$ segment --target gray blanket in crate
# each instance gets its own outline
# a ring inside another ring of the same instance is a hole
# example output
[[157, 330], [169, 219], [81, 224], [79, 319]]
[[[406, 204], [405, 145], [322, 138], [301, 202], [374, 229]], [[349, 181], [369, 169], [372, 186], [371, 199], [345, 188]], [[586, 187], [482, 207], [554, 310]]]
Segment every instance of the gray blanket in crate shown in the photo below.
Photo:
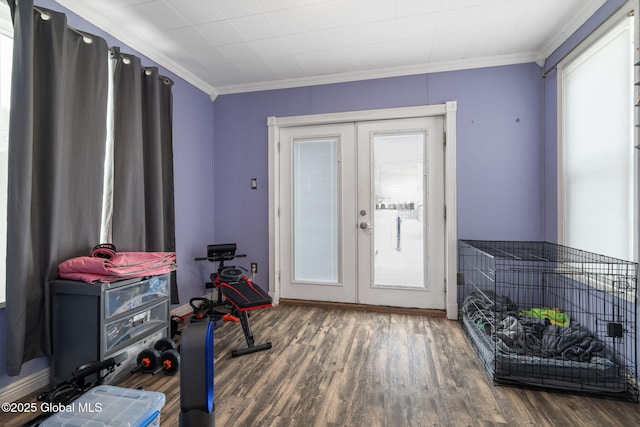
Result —
[[497, 296], [491, 292], [475, 292], [469, 295], [464, 301], [462, 309], [469, 319], [493, 341], [497, 349], [505, 353], [552, 358], [576, 361], [606, 363], [605, 350], [604, 345], [591, 333], [576, 322], [571, 322], [568, 328], [550, 324], [549, 320], [518, 314], [518, 307], [507, 296]]

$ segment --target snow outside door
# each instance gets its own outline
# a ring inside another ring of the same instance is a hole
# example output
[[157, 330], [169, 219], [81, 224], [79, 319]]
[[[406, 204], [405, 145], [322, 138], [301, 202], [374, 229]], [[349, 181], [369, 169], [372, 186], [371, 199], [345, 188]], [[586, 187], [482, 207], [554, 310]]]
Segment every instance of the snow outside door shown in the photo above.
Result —
[[281, 298], [440, 309], [444, 308], [444, 174], [443, 117], [421, 118], [280, 128], [280, 178], [281, 262]]

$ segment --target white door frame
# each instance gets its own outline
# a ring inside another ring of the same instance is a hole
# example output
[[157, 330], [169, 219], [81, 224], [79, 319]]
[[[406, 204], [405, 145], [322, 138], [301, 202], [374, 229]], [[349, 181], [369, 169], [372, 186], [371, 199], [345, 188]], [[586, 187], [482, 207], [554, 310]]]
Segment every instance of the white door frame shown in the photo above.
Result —
[[279, 267], [281, 260], [279, 255], [280, 247], [280, 228], [279, 213], [280, 197], [278, 175], [280, 158], [278, 157], [280, 128], [286, 127], [395, 119], [440, 116], [444, 116], [445, 142], [445, 284], [447, 318], [456, 320], [458, 315], [457, 296], [457, 205], [456, 182], [456, 123], [457, 101], [449, 101], [444, 104], [347, 112], [281, 117], [268, 117], [268, 146], [269, 226], [269, 293], [273, 299], [274, 304], [278, 304], [280, 296], [280, 276]]

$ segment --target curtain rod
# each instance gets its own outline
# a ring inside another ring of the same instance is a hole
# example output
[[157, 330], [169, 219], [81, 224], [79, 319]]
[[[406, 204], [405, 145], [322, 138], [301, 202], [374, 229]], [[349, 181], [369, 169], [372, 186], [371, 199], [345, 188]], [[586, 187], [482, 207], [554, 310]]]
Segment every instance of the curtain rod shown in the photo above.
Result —
[[[93, 39], [92, 34], [83, 32], [72, 27], [67, 25], [66, 27], [70, 30], [74, 32], [82, 37], [84, 42], [89, 44], [93, 43]], [[119, 47], [111, 47], [107, 49], [113, 54], [118, 55], [123, 58], [123, 62], [126, 64], [130, 63], [128, 55], [120, 53]], [[48, 11], [46, 11], [34, 5], [33, 9], [39, 13], [41, 18], [45, 21], [51, 20], [51, 16]], [[158, 77], [166, 84], [173, 84], [173, 80], [167, 77], [158, 75]], [[143, 67], [142, 68], [147, 76], [152, 74], [150, 67]]]
[[[89, 44], [93, 43], [93, 38], [88, 34], [69, 26], [67, 26], [67, 28], [79, 35], [82, 36], [84, 42]], [[51, 18], [50, 14], [46, 11], [41, 9], [36, 6], [33, 6], [33, 9], [39, 13], [40, 13], [41, 20], [42, 19], [46, 21], [50, 20]]]
[[[541, 76], [544, 80], [547, 76], [552, 70], [556, 69], [559, 64], [571, 54], [580, 46], [582, 42], [588, 38], [593, 34], [600, 28], [601, 24], [595, 28], [588, 33], [585, 37], [559, 59], [551, 66], [543, 71]], [[624, 4], [611, 14], [607, 20], [612, 16], [616, 14], [618, 11], [624, 7]], [[632, 8], [627, 14], [628, 17], [634, 16], [634, 11]]]

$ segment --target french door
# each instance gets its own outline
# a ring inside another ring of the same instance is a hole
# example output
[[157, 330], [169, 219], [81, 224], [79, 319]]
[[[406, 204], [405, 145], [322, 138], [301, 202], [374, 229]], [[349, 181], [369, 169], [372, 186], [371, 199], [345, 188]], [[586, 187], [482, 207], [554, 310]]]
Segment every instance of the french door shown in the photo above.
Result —
[[281, 285], [282, 297], [287, 298], [339, 302], [356, 302], [356, 246], [357, 228], [354, 224], [354, 215], [356, 207], [355, 137], [353, 124], [331, 125], [284, 128], [280, 131], [281, 181], [280, 217], [281, 223]]
[[437, 117], [362, 123], [357, 124], [358, 172], [358, 229], [358, 302], [365, 304], [444, 309], [445, 305], [444, 298], [444, 253], [444, 163], [443, 118]]
[[282, 298], [440, 309], [445, 308], [444, 160], [443, 117], [429, 117], [306, 126], [284, 127], [279, 129], [280, 153], [280, 278]]

